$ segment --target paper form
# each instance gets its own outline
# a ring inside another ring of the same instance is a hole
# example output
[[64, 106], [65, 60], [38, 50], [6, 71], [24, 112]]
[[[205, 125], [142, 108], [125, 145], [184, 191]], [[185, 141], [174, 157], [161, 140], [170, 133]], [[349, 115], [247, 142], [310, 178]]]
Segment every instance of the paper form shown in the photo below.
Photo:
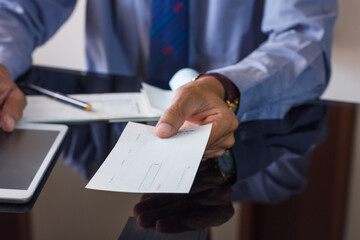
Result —
[[164, 139], [158, 138], [155, 134], [155, 128], [152, 126], [129, 122], [115, 146], [107, 158], [87, 185], [86, 188], [100, 190], [122, 192], [145, 193], [189, 193], [209, 137], [211, 129], [211, 124], [181, 130], [173, 137]]
[[151, 107], [146, 94], [137, 92], [135, 93], [115, 93], [93, 94], [80, 94], [68, 95], [80, 100], [86, 101], [92, 105], [92, 111], [88, 112], [70, 105], [50, 98], [45, 96], [27, 96], [27, 106], [24, 111], [22, 122], [77, 122], [105, 120], [117, 119], [121, 121], [136, 120], [156, 120], [161, 116], [162, 112]]
[[174, 94], [174, 92], [170, 90], [167, 90], [161, 89], [145, 83], [141, 83], [143, 88], [145, 94], [146, 93], [148, 99], [151, 106], [152, 107], [159, 110], [163, 112], [164, 111], [168, 108], [169, 108], [171, 104], [171, 100]]
[[[92, 111], [88, 112], [57, 100], [41, 95], [37, 95], [27, 96], [27, 105], [23, 114], [22, 122], [38, 122], [59, 123], [76, 122], [99, 121], [121, 122], [134, 121], [155, 121], [159, 119], [162, 114], [171, 104], [171, 100], [174, 94], [174, 90], [165, 90], [142, 82], [142, 88], [141, 92], [122, 93], [79, 94], [73, 94], [69, 96], [86, 102], [92, 104]], [[175, 74], [171, 81], [172, 86], [179, 86], [184, 83], [182, 78], [185, 74]], [[181, 72], [188, 72], [190, 69], [186, 69]]]

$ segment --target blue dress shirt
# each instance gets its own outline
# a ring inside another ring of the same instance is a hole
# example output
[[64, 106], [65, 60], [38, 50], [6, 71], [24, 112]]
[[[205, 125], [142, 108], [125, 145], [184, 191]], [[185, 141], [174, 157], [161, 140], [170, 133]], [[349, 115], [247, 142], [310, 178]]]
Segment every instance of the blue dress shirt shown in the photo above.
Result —
[[[319, 96], [326, 87], [330, 74], [330, 57], [334, 24], [337, 14], [337, 0], [202, 0], [200, 1], [190, 1], [189, 63], [191, 67], [201, 72], [214, 71], [225, 75], [235, 83], [241, 92], [241, 102], [237, 117], [241, 121], [282, 117], [290, 107]], [[87, 68], [91, 71], [145, 77], [149, 55], [150, 0], [88, 0], [86, 26], [86, 46]], [[31, 64], [32, 51], [51, 37], [70, 15], [77, 0], [0, 0], [0, 63], [7, 67], [14, 79], [24, 72]]]

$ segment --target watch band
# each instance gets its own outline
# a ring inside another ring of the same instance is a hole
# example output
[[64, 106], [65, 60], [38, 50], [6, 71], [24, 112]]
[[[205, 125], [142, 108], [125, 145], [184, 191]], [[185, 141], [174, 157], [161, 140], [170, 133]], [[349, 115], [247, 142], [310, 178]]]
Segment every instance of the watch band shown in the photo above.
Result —
[[230, 149], [227, 149], [223, 155], [217, 158], [216, 159], [217, 166], [219, 169], [223, 177], [232, 185], [236, 182], [236, 165], [235, 160], [232, 153]]
[[200, 73], [192, 80], [195, 81], [202, 77], [210, 76], [215, 78], [219, 81], [220, 81], [223, 86], [225, 90], [225, 101], [227, 104], [230, 110], [236, 113], [239, 105], [240, 99], [240, 92], [233, 82], [225, 76], [221, 74], [217, 73]]

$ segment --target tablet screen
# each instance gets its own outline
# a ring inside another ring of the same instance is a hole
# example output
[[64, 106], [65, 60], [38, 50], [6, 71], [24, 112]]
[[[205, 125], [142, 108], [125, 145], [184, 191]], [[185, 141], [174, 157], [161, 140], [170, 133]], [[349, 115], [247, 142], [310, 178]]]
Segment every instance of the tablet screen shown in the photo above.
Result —
[[59, 132], [54, 130], [18, 129], [11, 133], [5, 133], [0, 128], [0, 188], [7, 189], [15, 189], [24, 190], [28, 189], [31, 183], [49, 151], [55, 140]]

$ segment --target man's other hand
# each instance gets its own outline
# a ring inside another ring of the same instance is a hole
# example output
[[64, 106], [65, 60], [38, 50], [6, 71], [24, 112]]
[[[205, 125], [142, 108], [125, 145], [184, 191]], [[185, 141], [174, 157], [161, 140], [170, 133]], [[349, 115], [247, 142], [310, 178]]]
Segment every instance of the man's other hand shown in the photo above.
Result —
[[188, 83], [177, 90], [173, 99], [170, 108], [166, 110], [160, 119], [156, 127], [156, 134], [158, 137], [165, 138], [173, 136], [177, 132], [179, 128], [184, 128], [196, 125], [203, 125], [212, 123], [212, 128], [210, 136], [203, 158], [203, 160], [210, 158], [221, 156], [225, 150], [232, 147], [235, 141], [234, 136], [234, 132], [238, 126], [238, 122], [236, 116], [228, 107], [224, 101], [225, 95], [225, 91], [221, 83], [216, 78], [209, 76], [203, 77], [194, 82]]
[[1, 127], [4, 131], [9, 132], [13, 131], [16, 125], [20, 120], [22, 116], [22, 113], [26, 105], [26, 97], [22, 92], [11, 79], [8, 71], [5, 67], [0, 65], [0, 119]]

